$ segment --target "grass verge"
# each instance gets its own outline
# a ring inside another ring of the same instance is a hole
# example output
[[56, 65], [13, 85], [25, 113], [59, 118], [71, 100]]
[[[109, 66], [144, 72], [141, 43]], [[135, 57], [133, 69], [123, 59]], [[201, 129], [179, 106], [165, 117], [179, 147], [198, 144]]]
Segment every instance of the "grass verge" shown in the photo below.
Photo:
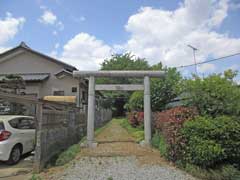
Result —
[[144, 130], [141, 128], [135, 128], [131, 126], [126, 118], [120, 118], [122, 119], [117, 119], [117, 122], [119, 122], [121, 126], [127, 130], [132, 137], [134, 137], [137, 142], [139, 142], [143, 140], [144, 140]]
[[70, 146], [67, 150], [61, 153], [60, 154], [57, 159], [55, 165], [57, 166], [61, 166], [69, 162], [75, 158], [76, 156], [80, 151], [80, 146], [79, 144], [75, 144], [75, 145]]

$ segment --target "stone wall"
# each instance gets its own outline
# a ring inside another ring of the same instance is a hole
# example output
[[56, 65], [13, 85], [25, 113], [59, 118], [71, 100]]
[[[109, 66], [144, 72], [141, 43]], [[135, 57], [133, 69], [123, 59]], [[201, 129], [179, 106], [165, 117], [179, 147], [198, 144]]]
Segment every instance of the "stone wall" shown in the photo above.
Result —
[[103, 126], [112, 119], [112, 111], [113, 110], [109, 109], [100, 108], [96, 110], [95, 125], [94, 123], [95, 129]]

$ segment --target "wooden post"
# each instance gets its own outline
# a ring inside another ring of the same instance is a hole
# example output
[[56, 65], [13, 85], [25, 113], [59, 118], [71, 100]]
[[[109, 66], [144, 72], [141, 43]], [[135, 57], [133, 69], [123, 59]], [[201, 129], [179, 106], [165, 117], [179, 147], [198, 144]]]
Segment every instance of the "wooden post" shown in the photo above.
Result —
[[42, 130], [43, 114], [43, 105], [42, 103], [38, 103], [37, 105], [36, 103], [36, 126], [37, 124], [36, 131], [36, 146], [34, 159], [34, 163], [33, 168], [34, 172], [39, 173], [43, 169], [42, 158]]

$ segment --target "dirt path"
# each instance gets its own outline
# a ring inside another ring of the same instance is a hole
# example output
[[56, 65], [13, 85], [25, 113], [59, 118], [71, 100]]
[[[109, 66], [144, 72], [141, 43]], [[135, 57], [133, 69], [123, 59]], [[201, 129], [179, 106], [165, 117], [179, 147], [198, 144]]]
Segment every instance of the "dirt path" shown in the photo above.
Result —
[[82, 150], [78, 157], [88, 156], [93, 157], [103, 157], [124, 156], [136, 156], [140, 163], [161, 164], [166, 164], [166, 161], [160, 156], [159, 151], [156, 150], [151, 148], [145, 148], [136, 143], [134, 138], [127, 132], [127, 130], [121, 127], [117, 119], [115, 119], [108, 124], [95, 138], [95, 140], [99, 143], [97, 147], [98, 148], [94, 148], [90, 149], [86, 148]]
[[123, 128], [122, 128], [117, 120], [113, 120], [97, 134], [95, 140], [100, 144], [95, 148], [83, 148], [74, 161], [66, 166], [51, 170], [45, 175], [45, 179], [58, 180], [75, 180], [79, 179], [98, 180], [117, 179], [121, 180], [134, 179], [142, 179], [176, 180], [194, 180], [194, 178], [179, 170], [172, 166], [160, 156], [159, 151], [151, 148], [143, 147], [136, 143], [134, 138]]

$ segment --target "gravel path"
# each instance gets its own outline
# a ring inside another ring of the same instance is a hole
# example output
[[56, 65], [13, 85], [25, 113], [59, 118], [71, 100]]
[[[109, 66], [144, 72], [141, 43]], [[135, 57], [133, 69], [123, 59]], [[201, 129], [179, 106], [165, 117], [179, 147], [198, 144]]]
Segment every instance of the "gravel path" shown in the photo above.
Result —
[[117, 180], [194, 180], [194, 178], [181, 171], [176, 169], [172, 167], [161, 166], [157, 165], [145, 165], [139, 166], [137, 159], [134, 157], [103, 157], [99, 158], [95, 157], [87, 157], [81, 159], [75, 164], [68, 168], [62, 173], [53, 179], [60, 180]]
[[[132, 141], [134, 140], [116, 121], [112, 121], [101, 133], [97, 135], [96, 140], [100, 141], [104, 140], [104, 143], [99, 144], [97, 148], [89, 149], [87, 148], [82, 150], [76, 159], [66, 166], [52, 170], [45, 175], [45, 179], [56, 180], [194, 180], [196, 179], [171, 165], [161, 157], [158, 151], [150, 148], [144, 148]], [[110, 143], [107, 143], [108, 139]]]

